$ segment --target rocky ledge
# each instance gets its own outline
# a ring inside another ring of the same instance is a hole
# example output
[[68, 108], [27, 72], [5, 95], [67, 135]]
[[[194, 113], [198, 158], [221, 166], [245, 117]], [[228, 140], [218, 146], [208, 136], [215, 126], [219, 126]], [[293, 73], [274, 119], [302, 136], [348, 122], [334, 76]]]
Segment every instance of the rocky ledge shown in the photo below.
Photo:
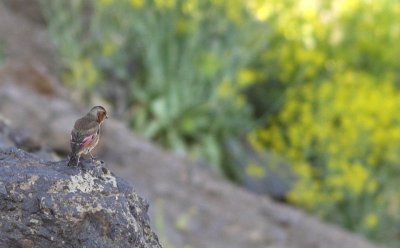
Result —
[[65, 166], [67, 161], [53, 162], [45, 162], [34, 155], [15, 148], [0, 150], [0, 247], [161, 247], [157, 237], [150, 227], [147, 211], [149, 206], [147, 202], [137, 195], [126, 181], [113, 175], [109, 170], [99, 163], [93, 163], [89, 160], [83, 162], [83, 168]]

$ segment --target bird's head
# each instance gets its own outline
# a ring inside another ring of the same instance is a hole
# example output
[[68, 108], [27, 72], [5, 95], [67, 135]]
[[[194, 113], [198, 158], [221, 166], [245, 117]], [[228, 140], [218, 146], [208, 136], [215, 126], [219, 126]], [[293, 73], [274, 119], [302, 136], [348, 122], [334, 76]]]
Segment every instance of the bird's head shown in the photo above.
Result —
[[107, 113], [107, 112], [104, 107], [100, 106], [94, 106], [89, 112], [90, 115], [94, 116], [99, 124], [101, 124], [104, 120], [108, 118]]

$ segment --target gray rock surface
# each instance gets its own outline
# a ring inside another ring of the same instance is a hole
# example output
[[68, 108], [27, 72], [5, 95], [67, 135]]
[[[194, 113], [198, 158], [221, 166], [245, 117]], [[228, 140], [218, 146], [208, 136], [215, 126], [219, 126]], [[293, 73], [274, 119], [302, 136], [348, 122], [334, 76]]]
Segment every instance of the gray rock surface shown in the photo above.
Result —
[[66, 161], [54, 162], [45, 162], [37, 157], [22, 150], [14, 148], [0, 150], [0, 247], [161, 247], [156, 236], [151, 230], [147, 213], [148, 203], [135, 193], [126, 181], [114, 176], [109, 170], [101, 165], [93, 163], [89, 160], [83, 163], [84, 169], [66, 166]]

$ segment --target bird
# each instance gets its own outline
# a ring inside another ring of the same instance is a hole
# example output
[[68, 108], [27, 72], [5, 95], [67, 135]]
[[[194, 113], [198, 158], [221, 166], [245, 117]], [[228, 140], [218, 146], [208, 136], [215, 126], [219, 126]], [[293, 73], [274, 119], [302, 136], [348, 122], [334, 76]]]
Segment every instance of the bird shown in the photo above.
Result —
[[68, 166], [78, 166], [80, 158], [82, 154], [89, 154], [93, 162], [94, 158], [91, 152], [95, 147], [98, 143], [100, 136], [100, 129], [101, 125], [108, 117], [107, 112], [104, 107], [100, 106], [94, 106], [86, 115], [76, 121], [72, 130], [70, 139], [71, 153], [70, 151]]

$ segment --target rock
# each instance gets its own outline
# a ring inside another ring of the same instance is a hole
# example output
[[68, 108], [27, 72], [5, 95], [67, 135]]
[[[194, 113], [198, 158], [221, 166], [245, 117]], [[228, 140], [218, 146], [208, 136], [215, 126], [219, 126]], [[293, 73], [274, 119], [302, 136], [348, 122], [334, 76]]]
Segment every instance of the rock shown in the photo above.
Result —
[[45, 19], [42, 13], [40, 6], [40, 1], [38, 0], [3, 0], [4, 4], [5, 4], [11, 9], [36, 23], [43, 24], [45, 23]]
[[[16, 5], [28, 7], [29, 6], [39, 6], [33, 2], [37, 2], [37, 0], [32, 1], [26, 0], [8, 0], [6, 1], [0, 1], [0, 34], [1, 32], [0, 40], [1, 48], [4, 53], [6, 61], [11, 61], [26, 64], [31, 64], [35, 69], [39, 68], [39, 73], [43, 67], [48, 71], [57, 75], [61, 67], [57, 55], [55, 46], [52, 42], [46, 28], [36, 22], [32, 22], [32, 19], [24, 16], [28, 11], [24, 11]], [[12, 7], [14, 11], [9, 9], [8, 7]], [[29, 8], [34, 10], [36, 7]]]
[[3, 121], [1, 115], [0, 118], [0, 149], [8, 148], [9, 147], [13, 147], [14, 145], [13, 141], [10, 138], [8, 134], [8, 127], [4, 120]]
[[59, 88], [57, 84], [57, 80], [53, 77], [51, 77], [47, 70], [40, 62], [36, 61], [31, 62], [27, 61], [28, 62], [12, 61], [12, 60], [4, 64], [0, 69], [0, 84], [17, 84], [24, 87], [28, 88], [36, 92], [45, 96], [50, 97], [56, 96], [59, 92]]
[[106, 168], [88, 161], [83, 161], [84, 169], [66, 166], [66, 161], [54, 162], [46, 162], [20, 149], [12, 148], [0, 150], [0, 247], [161, 247], [157, 237], [150, 227], [148, 213], [148, 203], [136, 194], [128, 183], [120, 178], [116, 177]]
[[0, 114], [0, 149], [8, 148], [10, 147], [14, 147], [14, 146], [22, 149], [31, 151], [38, 150], [40, 146], [39, 143], [32, 139], [25, 131], [21, 130], [16, 130], [7, 125], [7, 120], [3, 120]]
[[[80, 116], [76, 112], [72, 114], [74, 109], [69, 102], [58, 98], [49, 98], [40, 94], [40, 97], [28, 88], [14, 84], [2, 84], [0, 81], [0, 112], [9, 122], [12, 127], [21, 132], [20, 136], [27, 136], [21, 134], [25, 133], [29, 135], [31, 140], [36, 142], [43, 146], [50, 146], [53, 150], [62, 151], [67, 154], [69, 151], [69, 136], [75, 120]], [[47, 124], [42, 121], [47, 119]], [[49, 131], [51, 130], [58, 130], [57, 132]], [[25, 144], [28, 142], [21, 142]], [[21, 139], [16, 137], [16, 139]]]

